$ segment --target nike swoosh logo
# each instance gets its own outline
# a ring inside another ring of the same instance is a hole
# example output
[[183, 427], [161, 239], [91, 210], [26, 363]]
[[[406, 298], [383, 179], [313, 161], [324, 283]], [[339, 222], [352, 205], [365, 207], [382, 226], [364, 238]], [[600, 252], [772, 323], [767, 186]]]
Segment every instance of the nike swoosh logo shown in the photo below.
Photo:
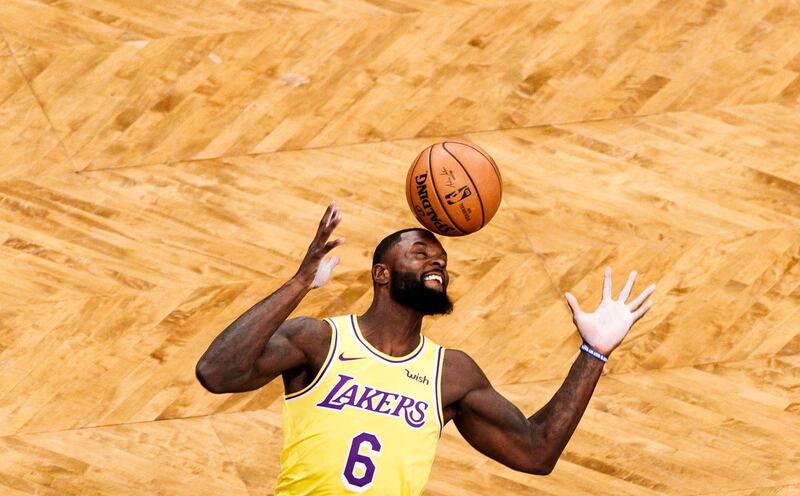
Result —
[[343, 353], [340, 353], [339, 357], [339, 360], [343, 361], [347, 361], [363, 359], [366, 357], [345, 357]]

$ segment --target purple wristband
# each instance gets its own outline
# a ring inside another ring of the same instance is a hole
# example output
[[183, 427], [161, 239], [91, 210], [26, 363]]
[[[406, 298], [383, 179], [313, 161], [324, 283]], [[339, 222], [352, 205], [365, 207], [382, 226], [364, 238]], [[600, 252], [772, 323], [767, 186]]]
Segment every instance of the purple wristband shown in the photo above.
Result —
[[580, 350], [603, 362], [608, 362], [608, 356], [604, 355], [588, 346], [585, 342], [580, 346]]

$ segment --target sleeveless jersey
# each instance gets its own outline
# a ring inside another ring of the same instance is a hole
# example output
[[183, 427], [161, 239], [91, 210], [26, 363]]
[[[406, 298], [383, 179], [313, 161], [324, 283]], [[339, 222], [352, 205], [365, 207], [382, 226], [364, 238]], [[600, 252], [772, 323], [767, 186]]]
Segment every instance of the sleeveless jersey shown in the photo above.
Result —
[[376, 350], [362, 335], [355, 315], [349, 315], [325, 319], [332, 328], [331, 343], [327, 356], [318, 374], [307, 387], [284, 398], [283, 411], [284, 445], [280, 460], [281, 466], [276, 489], [276, 496], [372, 494], [384, 496], [421, 494], [429, 476], [442, 426], [441, 391], [441, 373], [444, 352], [442, 348], [421, 335], [419, 345], [405, 357], [393, 357]]

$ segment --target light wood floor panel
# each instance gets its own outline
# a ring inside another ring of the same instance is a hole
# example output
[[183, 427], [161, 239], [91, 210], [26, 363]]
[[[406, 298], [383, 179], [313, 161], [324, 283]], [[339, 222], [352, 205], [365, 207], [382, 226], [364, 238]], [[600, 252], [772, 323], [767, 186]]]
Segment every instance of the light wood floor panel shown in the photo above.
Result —
[[[505, 183], [510, 205], [518, 212], [537, 252], [544, 256], [634, 237], [657, 240], [667, 238], [682, 239], [689, 235], [710, 235], [786, 227], [800, 227], [800, 189], [796, 180], [796, 158], [791, 151], [797, 147], [800, 124], [800, 109], [793, 106], [757, 105], [728, 110], [669, 114], [640, 118], [472, 136], [477, 142], [494, 149], [509, 178]], [[752, 134], [760, 137], [755, 141], [740, 136]]]
[[[0, 156], [0, 178], [32, 174], [72, 171], [68, 157], [56, 134], [53, 130], [15, 61], [12, 57], [0, 54], [0, 148], [3, 152]], [[0, 39], [0, 53], [6, 46]]]
[[[762, 487], [724, 493], [724, 496], [795, 496], [800, 495], [800, 485], [786, 485], [788, 486], [772, 487]], [[721, 493], [712, 493], [716, 495]]]
[[[432, 13], [283, 22], [269, 29], [73, 48], [21, 49], [14, 53], [79, 169], [98, 169], [390, 139], [457, 134], [471, 131], [528, 126], [767, 101], [795, 102], [800, 95], [799, 42], [800, 9], [791, 0], [760, 2], [705, 8], [700, 3], [638, 2], [634, 8], [609, 0], [605, 2], [517, 3], [481, 9], [442, 6]], [[694, 46], [692, 58], [685, 55], [686, 46]], [[599, 36], [611, 27], [616, 36]]]
[[230, 462], [209, 420], [203, 418], [137, 424], [62, 432], [0, 438], [0, 487], [4, 494], [40, 494], [44, 495], [87, 494], [236, 495], [245, 496], [249, 493]]
[[[280, 402], [276, 402], [270, 408], [251, 412], [220, 414], [211, 416], [211, 422], [235, 465], [238, 473], [252, 495], [273, 494], [279, 470], [279, 457], [283, 442], [282, 421], [282, 408]], [[248, 432], [247, 438], [242, 436], [242, 432]]]
[[515, 0], [443, 0], [433, 4], [421, 0], [355, 1], [341, 2], [325, 0], [302, 0], [247, 2], [233, 2], [221, 0], [207, 0], [188, 2], [177, 0], [161, 1], [157, 6], [121, 0], [96, 0], [88, 4], [75, 0], [68, 0], [55, 3], [41, 0], [5, 0], [0, 7], [0, 27], [6, 30], [15, 47], [56, 48], [125, 42], [137, 43], [167, 37], [187, 36], [215, 32], [230, 32], [257, 29], [288, 22], [305, 22], [327, 18], [340, 18], [411, 14], [452, 6], [463, 8], [511, 3]]
[[265, 4], [260, 8], [255, 3], [227, 2], [214, 0], [188, 3], [174, 0], [160, 3], [156, 6], [119, 1], [95, 1], [90, 4], [77, 1], [68, 1], [56, 3], [40, 1], [7, 0], [0, 7], [0, 25], [7, 33], [7, 37], [17, 51], [26, 47], [45, 48], [58, 48], [125, 42], [139, 43], [170, 36], [187, 36], [211, 32], [223, 32], [253, 29], [276, 23], [288, 17], [295, 19], [313, 13], [302, 8], [292, 8], [287, 4]]
[[11, 54], [11, 52], [5, 39], [5, 35], [3, 31], [4, 30], [0, 30], [0, 57], [4, 57], [12, 55]]
[[792, 151], [797, 135], [800, 130], [800, 104], [785, 104], [753, 107], [735, 107], [722, 109], [711, 115], [740, 130], [735, 140], [729, 133], [722, 133], [713, 140], [714, 146], [709, 148], [709, 152], [765, 174], [752, 176], [755, 182], [768, 182], [784, 190], [797, 192], [797, 185], [800, 181], [800, 170], [797, 166], [797, 155]]

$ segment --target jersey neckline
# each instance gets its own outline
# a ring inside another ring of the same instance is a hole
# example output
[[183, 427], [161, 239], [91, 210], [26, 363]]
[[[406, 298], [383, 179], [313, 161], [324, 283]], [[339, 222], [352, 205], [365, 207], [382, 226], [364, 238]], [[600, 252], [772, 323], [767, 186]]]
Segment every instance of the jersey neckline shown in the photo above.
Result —
[[355, 314], [351, 314], [350, 318], [355, 337], [366, 350], [382, 360], [392, 363], [403, 363], [411, 360], [420, 354], [424, 346], [426, 339], [424, 335], [420, 334], [420, 339], [418, 344], [414, 350], [403, 356], [397, 357], [386, 354], [371, 345], [362, 333]]

